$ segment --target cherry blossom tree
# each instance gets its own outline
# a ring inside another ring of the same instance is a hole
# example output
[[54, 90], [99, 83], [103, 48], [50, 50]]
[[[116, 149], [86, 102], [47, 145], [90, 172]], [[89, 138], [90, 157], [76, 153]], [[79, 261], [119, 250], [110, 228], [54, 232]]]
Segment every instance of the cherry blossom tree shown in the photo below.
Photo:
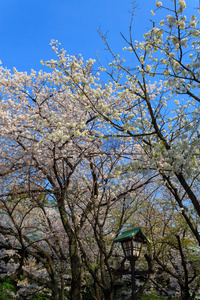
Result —
[[[48, 65], [62, 75], [64, 85], [70, 82], [76, 92], [82, 95], [81, 102], [94, 117], [99, 119], [100, 123], [106, 122], [109, 133], [98, 129], [98, 136], [106, 138], [113, 137], [126, 140], [127, 144], [134, 149], [130, 158], [129, 164], [124, 164], [118, 172], [123, 172], [131, 170], [139, 174], [154, 174], [160, 183], [168, 189], [176, 201], [184, 218], [189, 226], [191, 231], [200, 245], [200, 236], [198, 226], [195, 221], [200, 215], [200, 205], [198, 197], [199, 181], [199, 89], [200, 85], [199, 60], [199, 22], [196, 14], [187, 16], [186, 0], [166, 1], [166, 6], [160, 1], [156, 1], [156, 9], [151, 11], [156, 18], [151, 29], [143, 35], [143, 41], [134, 41], [134, 34], [132, 26], [134, 15], [133, 11], [130, 27], [130, 35], [128, 39], [122, 34], [126, 47], [122, 48], [131, 56], [131, 60], [122, 58], [114, 53], [104, 35], [100, 32], [102, 38], [110, 52], [112, 58], [107, 69], [103, 65], [100, 69], [110, 75], [110, 81], [103, 86], [98, 81], [98, 74], [89, 77], [86, 83], [84, 73], [80, 63], [73, 64], [73, 70], [69, 72], [68, 63], [66, 59], [64, 50], [60, 51], [58, 46], [54, 43], [53, 48], [58, 57], [57, 61], [47, 62]], [[159, 21], [159, 12], [167, 12], [167, 16]], [[91, 90], [90, 82], [94, 88]]]
[[[80, 294], [81, 278], [81, 264], [80, 257], [78, 253], [77, 236], [84, 223], [84, 220], [89, 212], [89, 203], [81, 202], [82, 213], [79, 209], [80, 215], [75, 213], [75, 203], [70, 197], [70, 191], [73, 187], [73, 177], [78, 165], [80, 168], [76, 173], [83, 171], [88, 157], [91, 152], [95, 152], [98, 147], [98, 142], [95, 142], [93, 130], [93, 122], [90, 122], [90, 116], [82, 107], [76, 99], [76, 94], [69, 88], [63, 87], [62, 82], [59, 81], [56, 73], [48, 74], [40, 72], [37, 76], [34, 70], [29, 76], [25, 73], [20, 73], [15, 70], [13, 75], [7, 70], [1, 69], [1, 95], [3, 100], [1, 102], [1, 167], [1, 196], [5, 197], [22, 194], [28, 194], [33, 204], [32, 197], [33, 193], [44, 193], [53, 198], [57, 206], [63, 226], [68, 235], [69, 247], [69, 254], [71, 266], [71, 299], [78, 299]], [[91, 63], [88, 61], [87, 68], [89, 69]], [[84, 178], [89, 180], [86, 173]], [[57, 299], [58, 295], [54, 295], [54, 299]], [[81, 226], [77, 225], [82, 220]], [[73, 218], [74, 222], [70, 222]]]
[[[35, 283], [39, 283], [51, 289], [53, 299], [59, 299], [60, 295], [64, 300], [64, 279], [70, 272], [70, 299], [79, 299], [81, 294], [83, 264], [98, 287], [105, 294], [105, 298], [112, 297], [113, 290], [113, 279], [109, 263], [113, 250], [112, 240], [120, 230], [128, 218], [129, 208], [136, 209], [137, 190], [140, 194], [144, 186], [152, 180], [151, 176], [130, 174], [123, 177], [118, 167], [132, 154], [132, 146], [115, 139], [104, 140], [99, 137], [99, 132], [104, 133], [109, 131], [108, 126], [97, 120], [93, 112], [86, 109], [84, 93], [77, 92], [70, 78], [57, 71], [53, 66], [55, 62], [51, 61], [52, 73], [33, 72], [29, 75], [25, 73], [21, 73], [14, 69], [14, 74], [2, 67], [0, 76], [1, 88], [1, 114], [0, 118], [1, 132], [0, 174], [1, 182], [1, 208], [10, 221], [9, 229], [1, 223], [1, 232], [4, 236], [8, 235], [18, 241], [20, 250], [20, 265], [17, 272], [28, 278]], [[67, 71], [74, 76], [84, 76], [83, 84], [87, 89], [87, 93], [92, 94], [96, 89], [90, 81], [92, 77], [91, 71], [92, 61], [88, 61], [84, 65], [82, 58], [65, 56], [64, 50], [61, 54], [67, 65]], [[24, 260], [25, 253], [31, 257], [30, 261], [37, 259], [40, 264], [39, 268], [45, 272], [48, 279], [39, 277], [25, 269]], [[42, 240], [33, 241], [30, 237], [35, 228], [41, 232]], [[93, 258], [88, 249], [88, 237], [92, 236], [92, 242], [96, 249]], [[95, 274], [92, 264], [100, 260], [100, 262]], [[70, 271], [65, 272], [66, 264], [70, 264]], [[38, 224], [33, 217], [34, 213], [38, 218]], [[48, 216], [51, 208], [54, 216]], [[113, 221], [117, 214], [118, 221]], [[56, 225], [55, 220], [56, 216], [58, 220]], [[42, 226], [45, 221], [46, 227]], [[28, 220], [32, 221], [27, 225]]]
[[[0, 169], [1, 208], [10, 221], [8, 228], [1, 222], [2, 241], [7, 236], [16, 242], [22, 251], [18, 263], [12, 265], [13, 273], [18, 270], [35, 284], [39, 283], [39, 273], [43, 271], [40, 282], [51, 291], [54, 299], [67, 297], [64, 291], [66, 274], [70, 274], [70, 299], [80, 299], [81, 290], [85, 276], [89, 276], [94, 286], [94, 299], [112, 299], [114, 278], [111, 271], [110, 262], [114, 253], [112, 239], [118, 234], [125, 223], [130, 222], [132, 213], [143, 204], [145, 187], [152, 184], [150, 195], [154, 195], [160, 209], [157, 195], [168, 189], [178, 214], [182, 216], [195, 240], [200, 246], [199, 219], [200, 214], [199, 193], [199, 110], [200, 95], [198, 90], [200, 86], [199, 33], [197, 17], [193, 15], [186, 18], [187, 9], [185, 0], [172, 0], [164, 6], [161, 1], [156, 1], [156, 8], [151, 13], [156, 16], [161, 12], [170, 13], [163, 19], [153, 21], [153, 26], [143, 37], [143, 41], [133, 41], [132, 23], [134, 15], [132, 14], [129, 39], [122, 35], [126, 44], [124, 48], [126, 59], [115, 54], [104, 35], [100, 34], [112, 56], [108, 68], [101, 66], [100, 71], [105, 72], [111, 77], [107, 83], [100, 83], [100, 73], [92, 71], [94, 60], [83, 61], [82, 57], [67, 55], [65, 50], [61, 49], [57, 41], [52, 41], [52, 48], [58, 58], [45, 63], [53, 70], [49, 73], [32, 71], [31, 74], [0, 68], [0, 128], [1, 132]], [[184, 240], [181, 231], [173, 244], [178, 248], [180, 260], [187, 278]], [[29, 235], [33, 233], [35, 225], [42, 233], [42, 241], [33, 242]], [[157, 252], [155, 256], [162, 269], [167, 270]], [[4, 241], [2, 250], [17, 251], [16, 247], [7, 248]], [[25, 249], [28, 254], [27, 267], [24, 265]], [[40, 215], [37, 220], [33, 218], [34, 213]], [[31, 216], [32, 225], [26, 225]], [[169, 196], [164, 204], [169, 205]], [[33, 277], [30, 268], [37, 274]], [[128, 63], [130, 54], [132, 63]], [[70, 264], [70, 271], [65, 265]], [[37, 262], [34, 269], [34, 258]], [[53, 216], [47, 215], [53, 211]]]

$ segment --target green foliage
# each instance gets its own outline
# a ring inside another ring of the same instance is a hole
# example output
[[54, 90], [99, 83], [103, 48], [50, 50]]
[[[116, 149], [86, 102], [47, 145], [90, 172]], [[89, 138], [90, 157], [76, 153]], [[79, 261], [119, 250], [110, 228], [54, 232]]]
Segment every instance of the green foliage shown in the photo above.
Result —
[[167, 298], [163, 298], [165, 297], [159, 295], [155, 292], [150, 293], [152, 294], [147, 295], [143, 295], [140, 299], [141, 300], [164, 300]]
[[[159, 296], [155, 290], [154, 292], [153, 292], [150, 294], [141, 296], [139, 299], [140, 300], [166, 300], [166, 297], [160, 295]], [[182, 300], [179, 298], [169, 298], [172, 300]]]
[[50, 299], [46, 297], [41, 294], [42, 295], [35, 295], [27, 299], [32, 300], [48, 300]]
[[4, 281], [0, 283], [0, 300], [10, 300], [14, 298], [12, 297], [11, 296], [11, 292], [15, 292], [15, 287], [12, 283], [10, 278], [8, 276]]
[[85, 300], [90, 300], [94, 299], [89, 291], [87, 291], [87, 292], [83, 294], [82, 299]]
[[[12, 300], [13, 298], [12, 293], [16, 294], [16, 289], [12, 281], [9, 277], [7, 277], [2, 281], [0, 283], [0, 300]], [[28, 298], [28, 300], [49, 300], [49, 298], [48, 298], [41, 293], [40, 295], [35, 295]]]
[[152, 293], [148, 295], [144, 295], [139, 299], [142, 300], [164, 300], [167, 299], [163, 297], [165, 296], [161, 296], [156, 293], [157, 292], [152, 292]]

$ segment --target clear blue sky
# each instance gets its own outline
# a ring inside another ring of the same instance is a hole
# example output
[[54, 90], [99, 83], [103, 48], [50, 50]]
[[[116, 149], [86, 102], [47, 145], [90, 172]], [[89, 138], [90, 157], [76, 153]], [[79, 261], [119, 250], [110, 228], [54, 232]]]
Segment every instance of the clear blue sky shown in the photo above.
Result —
[[[104, 33], [108, 31], [109, 39], [113, 46], [118, 50], [123, 46], [120, 31], [127, 33], [130, 20], [131, 0], [41, 0], [0, 0], [0, 59], [5, 67], [11, 68], [15, 67], [20, 71], [28, 71], [32, 68], [37, 70], [41, 68], [40, 63], [41, 59], [46, 60], [52, 58], [53, 54], [49, 44], [51, 39], [57, 39], [67, 51], [71, 55], [81, 53], [85, 59], [96, 57], [96, 51], [99, 51], [100, 56], [104, 56], [104, 46], [97, 32], [100, 26]], [[138, 9], [136, 13], [141, 21], [141, 14], [143, 15], [143, 19], [151, 17], [150, 10], [147, 4], [155, 1], [149, 0], [138, 0]], [[142, 24], [137, 25], [137, 31], [140, 31]], [[145, 7], [142, 7], [145, 1]]]
[[[100, 26], [103, 32], [108, 32], [109, 40], [113, 48], [118, 52], [124, 45], [123, 41], [120, 35], [120, 31], [128, 36], [128, 28], [130, 21], [131, 0], [34, 0], [0, 0], [0, 59], [5, 67], [11, 69], [15, 67], [20, 71], [30, 71], [31, 68], [37, 70], [41, 69], [40, 60], [47, 60], [53, 57], [53, 53], [49, 44], [51, 39], [57, 39], [70, 55], [81, 53], [85, 59], [96, 57], [96, 51], [98, 51], [100, 57], [106, 57], [103, 43], [98, 35], [97, 30]], [[155, 0], [136, 0], [138, 7], [135, 11], [134, 23], [135, 33], [134, 39], [139, 39], [151, 24], [149, 20], [152, 16], [150, 11], [155, 8]], [[192, 2], [196, 7], [198, 4], [198, 0], [187, 0], [187, 2]], [[170, 0], [163, 0], [163, 3], [168, 2]]]

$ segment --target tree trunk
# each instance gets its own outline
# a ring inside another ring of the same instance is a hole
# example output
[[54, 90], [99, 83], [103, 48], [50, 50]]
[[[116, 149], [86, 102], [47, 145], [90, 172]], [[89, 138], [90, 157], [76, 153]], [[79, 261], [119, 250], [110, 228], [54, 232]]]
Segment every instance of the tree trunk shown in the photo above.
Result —
[[73, 300], [80, 300], [81, 294], [80, 296], [81, 286], [81, 266], [80, 259], [78, 253], [78, 249], [77, 244], [75, 238], [71, 237], [69, 241], [70, 258], [71, 266], [72, 279], [71, 282], [71, 288], [70, 299]]
[[73, 230], [68, 221], [67, 216], [65, 209], [64, 196], [57, 195], [58, 197], [57, 203], [58, 203], [59, 210], [64, 228], [69, 238], [69, 253], [70, 257], [71, 277], [72, 275], [71, 284], [70, 299], [73, 300], [80, 300], [81, 298], [81, 262], [79, 257], [77, 241], [76, 240], [76, 236]]
[[105, 289], [104, 292], [104, 299], [107, 300], [113, 300], [114, 293], [113, 289]]
[[54, 285], [53, 283], [52, 290], [52, 299], [55, 300], [59, 300], [60, 299], [58, 286], [56, 282]]

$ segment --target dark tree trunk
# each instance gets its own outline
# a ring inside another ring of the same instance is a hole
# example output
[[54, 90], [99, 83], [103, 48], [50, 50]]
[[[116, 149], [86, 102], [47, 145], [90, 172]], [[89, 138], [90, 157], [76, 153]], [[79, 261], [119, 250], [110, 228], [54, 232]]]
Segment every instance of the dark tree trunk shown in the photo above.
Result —
[[109, 289], [105, 289], [107, 290], [104, 290], [104, 299], [107, 300], [113, 300], [113, 294], [114, 296], [113, 290]]
[[78, 250], [77, 243], [75, 239], [76, 238], [71, 238], [69, 242], [70, 243], [69, 248], [70, 246], [70, 255], [71, 269], [72, 277], [71, 284], [71, 288], [70, 299], [73, 300], [80, 300], [81, 284], [81, 264], [80, 259], [78, 254]]

